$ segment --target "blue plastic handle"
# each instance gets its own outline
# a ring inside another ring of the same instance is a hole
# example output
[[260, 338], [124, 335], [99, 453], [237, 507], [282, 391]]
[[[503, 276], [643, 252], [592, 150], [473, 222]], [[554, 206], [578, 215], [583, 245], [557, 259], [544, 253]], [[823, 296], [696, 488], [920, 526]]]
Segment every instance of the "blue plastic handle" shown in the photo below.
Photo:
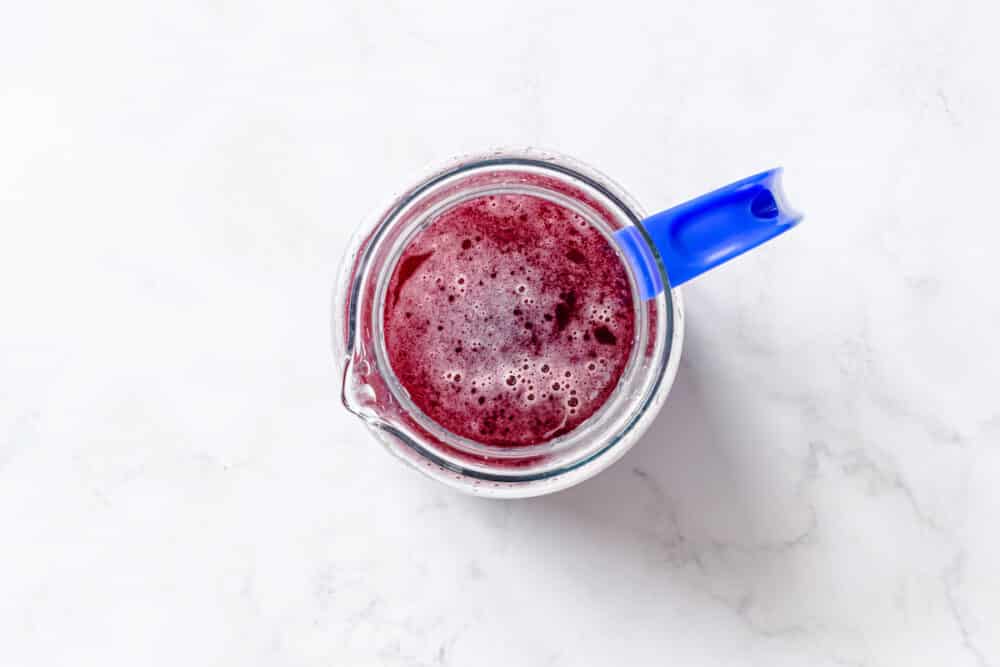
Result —
[[779, 167], [744, 179], [647, 218], [640, 227], [634, 226], [616, 232], [615, 237], [640, 278], [640, 287], [644, 298], [653, 298], [665, 288], [649, 243], [655, 248], [666, 270], [671, 287], [676, 287], [786, 231], [801, 221], [803, 215], [787, 207], [781, 187], [782, 168]]

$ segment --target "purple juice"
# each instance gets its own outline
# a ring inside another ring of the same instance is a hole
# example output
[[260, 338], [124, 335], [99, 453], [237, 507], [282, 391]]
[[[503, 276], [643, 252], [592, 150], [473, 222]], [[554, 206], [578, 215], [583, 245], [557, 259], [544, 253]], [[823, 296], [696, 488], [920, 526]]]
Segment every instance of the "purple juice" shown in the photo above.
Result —
[[519, 195], [484, 196], [461, 203], [438, 216], [410, 242], [393, 271], [384, 306], [385, 340], [391, 368], [416, 405], [430, 418], [453, 433], [487, 445], [522, 446], [543, 443], [573, 430], [599, 410], [613, 393], [628, 362], [634, 342], [635, 314], [632, 292], [622, 259], [604, 235], [572, 210], [535, 196]]

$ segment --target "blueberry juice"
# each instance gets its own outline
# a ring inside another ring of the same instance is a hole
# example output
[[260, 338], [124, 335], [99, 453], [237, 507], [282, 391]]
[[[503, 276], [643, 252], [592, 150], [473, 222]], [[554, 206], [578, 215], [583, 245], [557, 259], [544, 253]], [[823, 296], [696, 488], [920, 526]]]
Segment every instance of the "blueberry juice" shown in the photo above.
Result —
[[383, 306], [385, 348], [391, 368], [415, 405], [428, 417], [449, 432], [485, 445], [515, 447], [541, 444], [573, 431], [601, 408], [616, 389], [632, 353], [635, 336], [635, 305], [625, 265], [608, 239], [580, 215], [552, 201], [528, 194], [500, 194], [475, 197], [445, 210], [412, 238], [394, 267]]

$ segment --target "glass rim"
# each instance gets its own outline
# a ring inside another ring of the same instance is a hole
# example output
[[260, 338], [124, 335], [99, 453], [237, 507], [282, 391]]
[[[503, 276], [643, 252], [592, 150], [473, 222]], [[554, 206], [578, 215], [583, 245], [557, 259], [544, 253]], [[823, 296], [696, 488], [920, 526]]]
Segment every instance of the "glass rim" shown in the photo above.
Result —
[[[585, 196], [590, 189], [613, 208], [612, 215], [635, 226], [648, 241], [648, 235], [642, 224], [644, 216], [639, 205], [630, 198], [626, 191], [605, 175], [575, 159], [552, 152], [530, 149], [517, 151], [505, 150], [461, 156], [423, 172], [424, 176], [408, 188], [377, 216], [363, 252], [354, 263], [363, 273], [384, 234], [400, 221], [410, 206], [448, 181], [479, 170], [501, 170], [505, 167], [536, 169], [568, 180], [570, 185], [581, 186]], [[656, 314], [662, 313], [663, 321], [655, 321], [656, 328], [663, 327], [662, 332], [647, 333], [646, 345], [662, 340], [662, 349], [653, 359], [655, 378], [644, 382], [648, 387], [640, 402], [628, 410], [626, 421], [611, 428], [601, 438], [602, 443], [578, 457], [536, 470], [519, 472], [516, 467], [505, 470], [500, 466], [476, 465], [450, 459], [426, 444], [384, 422], [368, 424], [392, 435], [412, 450], [417, 456], [453, 473], [477, 480], [513, 484], [557, 478], [584, 467], [611, 452], [633, 432], [646, 413], [656, 407], [667, 371], [675, 355], [675, 308], [679, 307], [679, 295], [672, 293], [662, 262], [657, 254], [655, 260], [667, 289], [653, 299], [659, 302]], [[391, 380], [387, 383], [392, 394], [412, 414], [418, 415], [451, 438], [466, 439], [443, 428], [418, 408], [402, 387], [388, 360], [382, 334], [377, 334], [376, 357], [389, 372]], [[345, 343], [349, 351], [356, 342], [358, 320], [359, 296], [362, 280], [351, 279]], [[602, 407], [573, 431], [583, 428], [617, 401], [627, 400], [620, 385]], [[623, 258], [637, 300], [636, 309], [644, 321], [651, 316], [641, 311], [650, 301], [637, 297], [634, 270]], [[632, 371], [643, 353], [638, 342], [620, 382]], [[381, 299], [374, 296], [373, 324], [381, 321]], [[376, 295], [382, 291], [390, 278], [383, 276], [375, 282]], [[390, 267], [386, 273], [391, 275], [399, 256], [398, 252], [388, 263]], [[550, 441], [529, 447], [550, 446]], [[519, 455], [512, 453], [507, 459], [516, 460]], [[523, 453], [526, 448], [516, 447]]]

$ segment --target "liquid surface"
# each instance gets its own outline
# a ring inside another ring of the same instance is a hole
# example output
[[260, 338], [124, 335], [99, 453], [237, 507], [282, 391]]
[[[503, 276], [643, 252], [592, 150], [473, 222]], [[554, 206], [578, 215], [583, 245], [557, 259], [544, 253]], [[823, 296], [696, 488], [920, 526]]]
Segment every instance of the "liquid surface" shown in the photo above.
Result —
[[446, 211], [413, 239], [393, 271], [384, 307], [385, 337], [391, 367], [417, 406], [440, 425], [455, 434], [489, 445], [520, 446], [541, 443], [571, 431], [596, 412], [615, 390], [633, 348], [635, 319], [632, 296], [624, 266], [607, 239], [581, 217], [566, 208], [530, 195], [500, 195], [473, 199]]

